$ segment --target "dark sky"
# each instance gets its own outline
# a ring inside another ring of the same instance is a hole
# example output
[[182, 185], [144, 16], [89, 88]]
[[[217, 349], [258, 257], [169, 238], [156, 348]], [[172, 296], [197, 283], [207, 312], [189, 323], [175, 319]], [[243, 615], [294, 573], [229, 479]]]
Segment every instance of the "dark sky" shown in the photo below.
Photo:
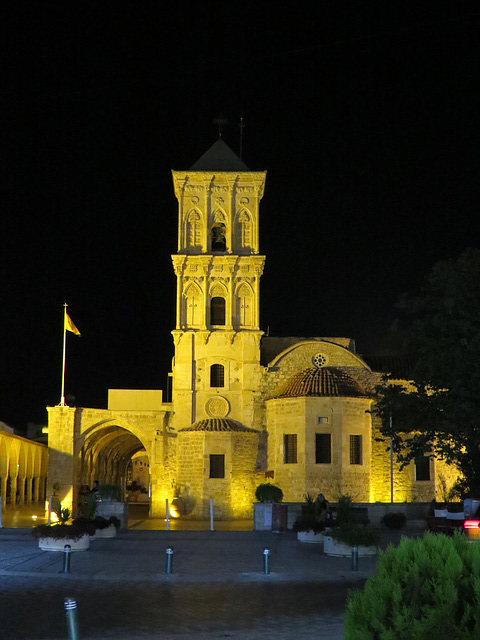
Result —
[[108, 388], [165, 388], [173, 351], [171, 335], [175, 317], [175, 282], [170, 255], [176, 251], [177, 211], [170, 169], [188, 169], [217, 139], [212, 120], [221, 110], [230, 120], [223, 139], [238, 154], [240, 115], [246, 120], [243, 159], [252, 170], [268, 170], [266, 190], [261, 206], [261, 251], [268, 257], [262, 282], [261, 327], [272, 335], [355, 337], [359, 353], [380, 353], [389, 348], [384, 339], [395, 313], [394, 305], [402, 291], [414, 293], [436, 260], [455, 257], [468, 246], [478, 246], [479, 154], [480, 7], [474, 2], [328, 2], [175, 2], [113, 0], [75, 3], [14, 3], [2, 10], [1, 65], [2, 168], [1, 211], [0, 419], [18, 428], [46, 420], [45, 407], [60, 400], [64, 301], [83, 338], [68, 335], [67, 390], [78, 406], [106, 406]]

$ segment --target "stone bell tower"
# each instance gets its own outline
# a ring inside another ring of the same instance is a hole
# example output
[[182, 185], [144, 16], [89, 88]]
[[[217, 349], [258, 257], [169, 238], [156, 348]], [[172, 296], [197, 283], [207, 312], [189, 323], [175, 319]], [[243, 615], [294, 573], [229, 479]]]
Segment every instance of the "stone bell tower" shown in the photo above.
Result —
[[176, 327], [173, 333], [175, 348], [172, 394], [175, 416], [175, 429], [182, 429], [200, 420], [212, 418], [230, 418], [251, 427], [254, 420], [254, 407], [260, 384], [260, 352], [259, 303], [260, 283], [265, 257], [259, 254], [259, 204], [264, 192], [266, 172], [252, 172], [229, 148], [221, 138], [187, 171], [173, 171], [174, 190], [178, 203], [178, 252], [172, 258], [177, 281], [176, 308]]

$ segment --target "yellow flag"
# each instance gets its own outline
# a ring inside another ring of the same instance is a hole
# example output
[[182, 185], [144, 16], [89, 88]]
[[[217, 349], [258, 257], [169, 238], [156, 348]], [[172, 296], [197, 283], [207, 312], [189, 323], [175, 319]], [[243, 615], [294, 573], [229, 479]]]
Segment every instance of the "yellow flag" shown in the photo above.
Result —
[[81, 336], [81, 334], [71, 319], [66, 311], [65, 312], [65, 324], [66, 330], [71, 332], [78, 336]]

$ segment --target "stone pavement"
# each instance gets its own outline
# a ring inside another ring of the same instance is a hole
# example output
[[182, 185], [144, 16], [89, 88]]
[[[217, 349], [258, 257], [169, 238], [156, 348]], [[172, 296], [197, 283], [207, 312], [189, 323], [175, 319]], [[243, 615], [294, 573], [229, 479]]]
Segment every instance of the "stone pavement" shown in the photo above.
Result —
[[[70, 596], [77, 599], [81, 639], [118, 638], [171, 638], [182, 640], [193, 635], [197, 638], [261, 638], [279, 640], [292, 637], [341, 639], [343, 635], [343, 613], [348, 589], [361, 584], [375, 569], [376, 559], [361, 559], [358, 572], [352, 572], [349, 559], [324, 557], [321, 545], [299, 544], [293, 533], [275, 534], [268, 532], [127, 530], [119, 533], [113, 540], [93, 540], [88, 551], [72, 553], [70, 573], [63, 574], [63, 553], [40, 551], [29, 529], [4, 529], [0, 529], [0, 637], [11, 640], [55, 639], [67, 637], [63, 599]], [[169, 545], [174, 549], [171, 575], [166, 574], [166, 550]], [[270, 549], [269, 575], [264, 574], [264, 551]]]
[[[321, 545], [299, 543], [292, 532], [277, 534], [269, 532], [239, 531], [167, 531], [129, 529], [121, 532], [112, 540], [92, 540], [89, 551], [72, 553], [70, 573], [63, 574], [63, 553], [41, 551], [28, 528], [2, 528], [0, 532], [0, 637], [9, 640], [55, 640], [67, 637], [63, 599], [70, 596], [77, 600], [81, 640], [96, 640], [113, 637], [122, 640], [165, 638], [184, 640], [192, 635], [200, 640], [210, 638], [285, 640], [294, 637], [339, 640], [343, 637], [343, 613], [349, 589], [361, 587], [375, 570], [376, 558], [359, 558], [359, 571], [352, 571], [350, 559], [325, 557]], [[173, 547], [172, 574], [166, 574], [166, 548]], [[264, 574], [264, 551], [269, 548], [269, 575]], [[390, 541], [384, 531], [382, 547]]]
[[[360, 558], [358, 571], [352, 572], [349, 559], [328, 557], [323, 554], [322, 545], [299, 543], [292, 532], [276, 534], [270, 532], [174, 531], [127, 530], [120, 532], [115, 539], [92, 540], [89, 551], [72, 553], [70, 578], [93, 580], [119, 580], [176, 583], [209, 582], [317, 582], [343, 580], [363, 580], [373, 573], [376, 563], [376, 558]], [[63, 566], [63, 553], [40, 551], [29, 529], [0, 529], [0, 570], [2, 574], [22, 576], [37, 575], [57, 577]], [[166, 549], [171, 546], [173, 550], [172, 574], [166, 574]], [[264, 549], [269, 549], [269, 575], [264, 574]]]

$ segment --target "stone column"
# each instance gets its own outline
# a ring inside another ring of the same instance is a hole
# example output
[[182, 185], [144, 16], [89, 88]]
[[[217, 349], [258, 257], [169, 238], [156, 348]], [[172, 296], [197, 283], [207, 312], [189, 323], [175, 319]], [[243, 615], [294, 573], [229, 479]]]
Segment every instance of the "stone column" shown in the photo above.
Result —
[[16, 493], [17, 489], [17, 477], [15, 476], [10, 478], [10, 502], [11, 506], [15, 506], [17, 503]]
[[33, 496], [33, 500], [35, 503], [39, 502], [40, 498], [40, 490], [41, 476], [34, 476], [34, 485]]
[[61, 501], [63, 507], [72, 510], [73, 487], [75, 478], [75, 458], [77, 453], [75, 449], [75, 421], [77, 408], [61, 405], [53, 407], [47, 407], [49, 417], [48, 468], [47, 498], [53, 494], [53, 484], [57, 482], [60, 487], [57, 498]]
[[18, 501], [19, 506], [20, 505], [24, 505], [25, 503], [25, 476], [23, 475], [18, 475], [17, 478]]
[[0, 507], [4, 509], [5, 509], [6, 505], [7, 484], [7, 477], [5, 476], [0, 479], [0, 485], [1, 503]]
[[32, 484], [33, 480], [32, 476], [28, 476], [26, 479], [26, 501], [27, 505], [31, 505], [32, 503]]

